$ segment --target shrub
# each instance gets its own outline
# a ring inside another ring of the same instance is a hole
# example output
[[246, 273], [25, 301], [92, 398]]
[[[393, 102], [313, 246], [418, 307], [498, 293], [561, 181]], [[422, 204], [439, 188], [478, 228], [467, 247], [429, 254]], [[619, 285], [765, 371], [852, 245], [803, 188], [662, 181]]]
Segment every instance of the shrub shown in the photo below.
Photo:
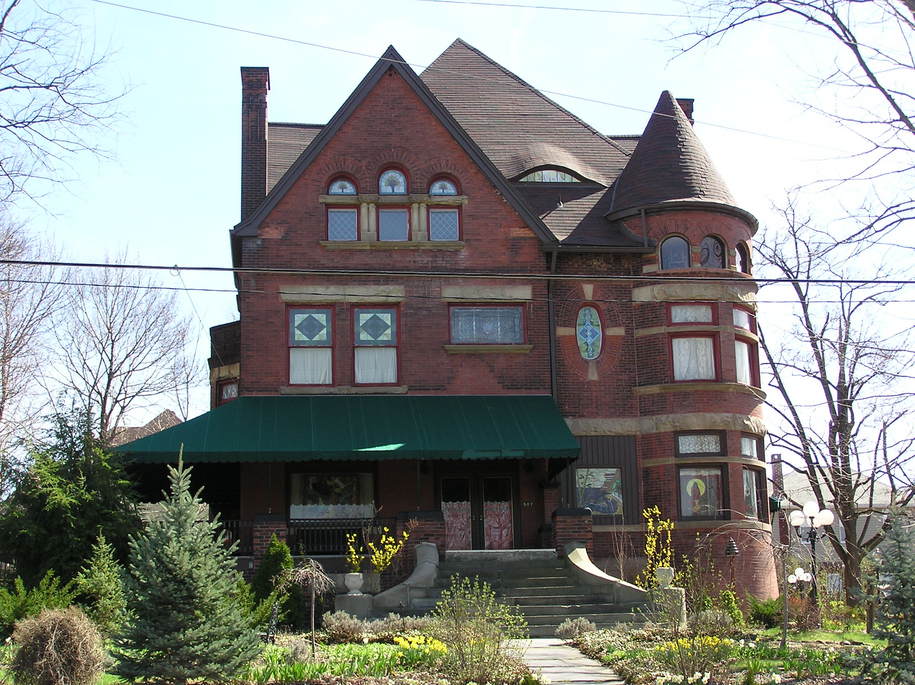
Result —
[[126, 616], [126, 601], [123, 584], [123, 570], [114, 557], [114, 549], [101, 534], [93, 547], [92, 554], [86, 565], [75, 578], [74, 582], [79, 594], [79, 603], [104, 636], [113, 635], [122, 625]]
[[719, 595], [719, 601], [721, 608], [730, 618], [733, 626], [738, 627], [744, 625], [744, 615], [738, 603], [736, 595], [732, 590], [723, 590]]
[[654, 570], [660, 567], [672, 567], [673, 561], [672, 533], [675, 524], [671, 519], [662, 518], [660, 509], [656, 506], [642, 510], [642, 515], [646, 522], [645, 549], [646, 565], [636, 578], [636, 584], [645, 589], [653, 589], [658, 586]]
[[235, 677], [262, 649], [249, 615], [238, 600], [237, 583], [240, 577], [218, 522], [198, 519], [201, 502], [200, 494], [192, 495], [189, 490], [191, 469], [183, 467], [179, 459], [178, 468], [169, 468], [170, 493], [161, 505], [162, 517], [150, 522], [140, 534], [132, 538], [127, 592], [128, 606], [133, 618], [117, 642], [117, 674], [131, 681], [151, 679], [174, 682], [186, 682], [190, 679], [223, 682]]
[[21, 578], [16, 577], [12, 589], [0, 588], [0, 640], [9, 637], [17, 621], [29, 617], [35, 616], [45, 609], [64, 609], [72, 603], [76, 593], [72, 582], [61, 585], [60, 579], [56, 577], [53, 571], [48, 571], [36, 586], [30, 589], [26, 588]]
[[583, 617], [566, 618], [556, 629], [555, 633], [558, 638], [565, 640], [574, 640], [581, 636], [583, 633], [590, 632], [597, 630], [597, 626], [591, 621]]
[[36, 617], [23, 620], [16, 625], [12, 638], [19, 646], [9, 667], [16, 685], [93, 685], [103, 671], [105, 661], [101, 637], [98, 630], [82, 611], [75, 607], [65, 609], [45, 610]]
[[393, 642], [395, 636], [415, 633], [428, 633], [433, 618], [426, 616], [403, 616], [390, 612], [386, 617], [365, 622], [365, 628], [372, 640], [386, 642]]
[[293, 568], [293, 559], [287, 543], [278, 539], [274, 533], [254, 576], [251, 585], [257, 601], [264, 601], [276, 588], [278, 579], [286, 572]]
[[689, 638], [680, 638], [661, 644], [651, 650], [653, 656], [661, 666], [683, 677], [690, 677], [697, 673], [727, 671], [728, 663], [736, 648], [736, 643], [732, 640], [706, 635]]
[[402, 551], [410, 535], [409, 531], [403, 530], [399, 538], [391, 535], [388, 527], [384, 526], [377, 544], [369, 540], [365, 543], [370, 553], [369, 560], [375, 572], [380, 573], [390, 567], [394, 560]]
[[360, 641], [366, 631], [366, 624], [362, 620], [351, 615], [344, 611], [336, 611], [324, 615], [322, 623], [324, 629], [327, 634], [328, 641], [342, 643]]
[[751, 623], [768, 628], [772, 628], [781, 625], [782, 621], [782, 617], [783, 599], [780, 597], [772, 599], [760, 600], [748, 594], [749, 616]]
[[689, 616], [688, 621], [689, 631], [695, 635], [703, 635], [722, 636], [727, 635], [733, 632], [734, 626], [733, 620], [728, 613], [720, 610], [711, 609], [698, 612]]
[[456, 576], [442, 593], [441, 599], [434, 608], [431, 634], [449, 647], [441, 659], [444, 672], [460, 682], [506, 682], [513, 672], [519, 678], [517, 660], [505, 650], [508, 640], [524, 637], [526, 633], [526, 623], [516, 607], [499, 602], [490, 586], [478, 578], [471, 579]]

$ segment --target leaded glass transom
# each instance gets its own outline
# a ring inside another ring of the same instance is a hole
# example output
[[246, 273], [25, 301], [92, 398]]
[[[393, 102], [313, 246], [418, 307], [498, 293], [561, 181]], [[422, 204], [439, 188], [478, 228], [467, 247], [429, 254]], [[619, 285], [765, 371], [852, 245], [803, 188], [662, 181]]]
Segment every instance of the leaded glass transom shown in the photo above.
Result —
[[295, 309], [290, 311], [290, 346], [326, 346], [331, 344], [331, 329], [332, 325], [331, 310], [327, 309]]
[[358, 239], [357, 230], [357, 210], [353, 208], [348, 209], [329, 209], [327, 214], [328, 230], [328, 240], [335, 241], [354, 241]]
[[454, 183], [446, 179], [440, 179], [433, 182], [430, 187], [429, 192], [430, 195], [443, 196], [450, 196], [457, 195], [457, 189]]
[[396, 309], [359, 309], [356, 314], [356, 344], [370, 346], [390, 346], [396, 344]]
[[389, 169], [381, 174], [379, 178], [379, 194], [406, 194], [406, 180], [403, 173], [394, 169]]
[[690, 433], [677, 435], [678, 445], [678, 451], [680, 455], [691, 454], [713, 454], [717, 455], [721, 454], [721, 436], [717, 433]]
[[671, 305], [671, 323], [711, 323], [713, 319], [712, 316], [712, 307], [709, 305]]
[[522, 314], [520, 305], [509, 307], [451, 307], [451, 341], [457, 344], [518, 344], [523, 342]]
[[347, 179], [341, 178], [333, 181], [328, 188], [328, 193], [332, 195], [356, 195], [356, 188], [354, 184]]
[[576, 335], [579, 351], [584, 360], [594, 360], [600, 355], [603, 337], [600, 318], [597, 310], [591, 306], [585, 306], [579, 310], [576, 323]]
[[455, 241], [459, 239], [459, 218], [457, 209], [432, 209], [429, 213], [429, 239], [435, 241]]

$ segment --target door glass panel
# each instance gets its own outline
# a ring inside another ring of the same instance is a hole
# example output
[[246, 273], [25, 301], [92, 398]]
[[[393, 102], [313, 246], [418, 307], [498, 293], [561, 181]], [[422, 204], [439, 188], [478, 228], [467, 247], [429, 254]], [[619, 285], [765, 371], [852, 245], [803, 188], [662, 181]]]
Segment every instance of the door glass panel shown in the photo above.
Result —
[[509, 549], [513, 548], [512, 529], [511, 484], [510, 478], [483, 478], [483, 513], [484, 545], [486, 549]]
[[441, 482], [442, 493], [441, 498], [442, 513], [445, 521], [446, 543], [446, 549], [471, 549], [471, 519], [470, 480], [465, 478], [444, 478]]

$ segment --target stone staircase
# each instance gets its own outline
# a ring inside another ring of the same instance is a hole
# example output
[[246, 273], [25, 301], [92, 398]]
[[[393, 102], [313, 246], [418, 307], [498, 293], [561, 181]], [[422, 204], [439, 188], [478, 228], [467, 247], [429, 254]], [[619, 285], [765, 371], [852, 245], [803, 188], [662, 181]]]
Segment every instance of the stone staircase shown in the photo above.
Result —
[[642, 623], [644, 619], [637, 604], [625, 604], [608, 601], [608, 593], [577, 581], [565, 560], [559, 558], [554, 550], [497, 550], [449, 551], [439, 563], [436, 585], [411, 597], [410, 613], [419, 614], [429, 612], [441, 596], [441, 590], [449, 585], [452, 575], [478, 576], [490, 584], [502, 600], [517, 605], [527, 621], [531, 637], [552, 637], [557, 626], [568, 617], [583, 616], [601, 627], [619, 623]]

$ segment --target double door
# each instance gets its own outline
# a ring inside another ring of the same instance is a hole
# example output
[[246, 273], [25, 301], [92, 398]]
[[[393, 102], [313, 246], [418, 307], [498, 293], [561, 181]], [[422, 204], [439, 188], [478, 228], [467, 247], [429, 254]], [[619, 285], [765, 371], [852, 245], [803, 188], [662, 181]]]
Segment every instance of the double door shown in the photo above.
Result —
[[441, 506], [445, 522], [446, 549], [511, 549], [514, 545], [514, 519], [512, 478], [508, 476], [456, 476], [443, 476], [440, 480]]

